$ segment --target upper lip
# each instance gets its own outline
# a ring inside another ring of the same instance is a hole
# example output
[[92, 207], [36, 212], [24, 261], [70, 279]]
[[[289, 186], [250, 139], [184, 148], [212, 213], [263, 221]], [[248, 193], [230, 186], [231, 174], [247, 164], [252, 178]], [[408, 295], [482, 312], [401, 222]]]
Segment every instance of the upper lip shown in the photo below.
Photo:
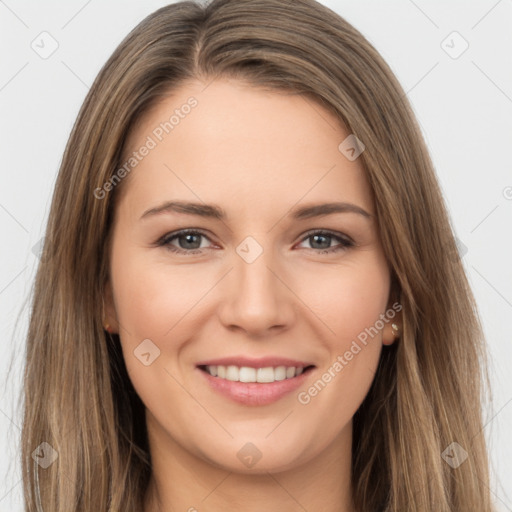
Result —
[[303, 367], [312, 366], [312, 363], [300, 361], [294, 359], [275, 356], [270, 356], [259, 358], [251, 358], [244, 356], [234, 356], [230, 357], [226, 357], [208, 360], [197, 363], [197, 366], [215, 366], [219, 365], [224, 366], [230, 366], [259, 368], [283, 366], [288, 367]]

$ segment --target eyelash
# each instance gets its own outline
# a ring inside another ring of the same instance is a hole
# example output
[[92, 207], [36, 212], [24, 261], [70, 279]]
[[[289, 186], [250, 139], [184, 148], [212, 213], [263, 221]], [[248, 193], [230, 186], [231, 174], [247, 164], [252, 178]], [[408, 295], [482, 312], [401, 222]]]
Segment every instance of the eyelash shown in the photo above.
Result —
[[[196, 249], [186, 250], [170, 245], [173, 240], [188, 235], [199, 235], [205, 238], [209, 239], [205, 234], [200, 231], [191, 229], [186, 229], [173, 233], [169, 233], [163, 236], [157, 243], [158, 246], [164, 247], [171, 252], [181, 254], [200, 254], [203, 249]], [[310, 249], [321, 254], [335, 253], [355, 246], [354, 242], [347, 237], [338, 235], [334, 232], [323, 230], [312, 230], [307, 232], [301, 240], [301, 243], [315, 235], [327, 236], [339, 240], [341, 243], [337, 246], [326, 249], [318, 249], [312, 248]]]

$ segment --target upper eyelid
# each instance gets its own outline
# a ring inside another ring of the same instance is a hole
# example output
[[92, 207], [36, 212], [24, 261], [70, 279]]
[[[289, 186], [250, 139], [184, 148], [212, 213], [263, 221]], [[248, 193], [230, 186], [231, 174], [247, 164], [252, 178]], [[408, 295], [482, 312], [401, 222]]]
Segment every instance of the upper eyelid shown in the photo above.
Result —
[[190, 228], [186, 228], [173, 232], [169, 232], [163, 235], [157, 242], [166, 242], [164, 241], [175, 239], [181, 236], [184, 236], [188, 234], [197, 234], [202, 236], [213, 242], [210, 236], [204, 232], [200, 229]]

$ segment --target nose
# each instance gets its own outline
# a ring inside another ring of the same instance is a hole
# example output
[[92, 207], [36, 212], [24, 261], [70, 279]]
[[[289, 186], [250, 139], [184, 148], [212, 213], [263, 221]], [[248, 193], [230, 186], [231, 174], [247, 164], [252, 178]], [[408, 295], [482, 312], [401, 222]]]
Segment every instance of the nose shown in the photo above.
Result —
[[246, 335], [255, 338], [261, 338], [289, 328], [294, 322], [296, 311], [294, 307], [294, 294], [290, 288], [283, 271], [279, 270], [279, 266], [276, 261], [272, 259], [270, 250], [265, 250], [256, 260], [249, 263], [235, 253], [233, 260], [234, 267], [228, 275], [225, 283], [224, 296], [219, 312], [220, 320], [227, 329], [243, 331]]

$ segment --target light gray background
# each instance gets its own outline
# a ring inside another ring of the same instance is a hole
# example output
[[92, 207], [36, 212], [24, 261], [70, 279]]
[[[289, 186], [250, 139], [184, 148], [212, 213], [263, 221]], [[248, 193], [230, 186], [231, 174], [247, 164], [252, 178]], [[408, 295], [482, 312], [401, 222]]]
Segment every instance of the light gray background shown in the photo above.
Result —
[[[512, 176], [510, 152], [512, 139], [512, 1], [422, 0], [365, 1], [325, 0], [323, 2], [351, 22], [376, 46], [398, 77], [407, 92], [426, 138], [461, 246], [461, 255], [479, 305], [491, 357], [494, 404], [488, 411], [485, 432], [489, 440], [493, 470], [492, 491], [499, 511], [512, 511], [512, 442], [509, 436], [512, 425], [511, 329], [512, 305]], [[69, 132], [90, 84], [121, 39], [146, 15], [169, 2], [154, 0], [142, 2], [114, 0], [28, 1], [0, 0], [0, 129], [1, 153], [0, 222], [2, 245], [0, 256], [0, 304], [2, 337], [0, 427], [0, 511], [22, 512], [21, 487], [19, 464], [20, 389], [25, 337], [28, 322], [27, 305], [37, 263], [34, 247], [43, 236], [55, 179]], [[45, 60], [30, 47], [45, 30], [58, 42], [58, 49]], [[453, 58], [462, 48], [463, 41], [451, 32], [457, 31], [470, 45], [458, 58]]]

